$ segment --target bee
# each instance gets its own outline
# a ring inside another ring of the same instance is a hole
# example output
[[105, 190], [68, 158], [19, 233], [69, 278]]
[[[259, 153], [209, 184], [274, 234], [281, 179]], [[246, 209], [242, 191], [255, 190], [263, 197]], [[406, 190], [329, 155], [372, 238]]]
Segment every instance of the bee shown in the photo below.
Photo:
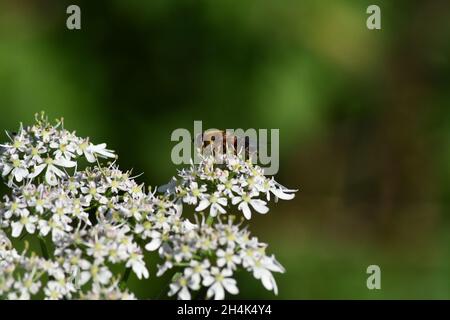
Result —
[[247, 136], [242, 137], [238, 136], [233, 133], [222, 130], [214, 129], [210, 129], [196, 136], [194, 143], [195, 142], [196, 147], [200, 147], [200, 149], [209, 151], [215, 154], [232, 153], [236, 155], [241, 154], [245, 155], [245, 159], [249, 159], [251, 153], [256, 152], [255, 146], [251, 142], [249, 137]]

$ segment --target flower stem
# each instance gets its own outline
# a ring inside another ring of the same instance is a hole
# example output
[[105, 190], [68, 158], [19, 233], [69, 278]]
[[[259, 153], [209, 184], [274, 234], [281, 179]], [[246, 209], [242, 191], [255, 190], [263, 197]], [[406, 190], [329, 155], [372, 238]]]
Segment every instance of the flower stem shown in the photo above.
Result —
[[208, 217], [206, 222], [208, 226], [211, 226], [213, 222], [214, 218], [215, 217], [209, 216]]
[[131, 268], [126, 268], [124, 273], [120, 281], [120, 286], [122, 290], [126, 288], [125, 287], [126, 285], [131, 272]]
[[45, 240], [43, 238], [39, 237], [39, 242], [41, 250], [43, 257], [47, 260], [49, 259], [49, 255], [47, 247], [45, 243]]
[[19, 239], [19, 240], [23, 240], [28, 234], [28, 232], [25, 232]]

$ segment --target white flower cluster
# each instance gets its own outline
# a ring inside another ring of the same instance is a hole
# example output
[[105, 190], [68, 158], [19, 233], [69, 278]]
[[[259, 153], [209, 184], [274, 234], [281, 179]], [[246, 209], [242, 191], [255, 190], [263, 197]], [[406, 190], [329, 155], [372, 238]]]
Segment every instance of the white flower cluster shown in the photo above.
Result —
[[227, 207], [231, 207], [237, 205], [237, 209], [242, 212], [246, 219], [251, 219], [252, 209], [257, 212], [265, 215], [270, 210], [267, 206], [267, 201], [270, 201], [272, 194], [276, 199], [290, 200], [294, 198], [294, 193], [298, 190], [290, 190], [277, 183], [273, 178], [269, 178], [264, 175], [263, 169], [253, 164], [250, 160], [245, 161], [238, 155], [228, 153], [218, 156], [210, 156], [202, 159], [201, 163], [197, 166], [192, 165], [189, 170], [182, 170], [179, 174], [182, 183], [176, 187], [176, 193], [178, 197], [181, 197], [184, 203], [196, 206], [195, 211], [199, 212], [208, 209], [210, 216], [215, 217], [219, 213], [224, 215], [227, 211]]
[[[265, 288], [277, 294], [278, 290], [272, 272], [284, 273], [284, 269], [274, 257], [265, 255], [266, 243], [260, 243], [256, 237], [251, 237], [249, 231], [238, 224], [233, 224], [235, 217], [230, 214], [226, 219], [227, 223], [223, 223], [221, 215], [241, 211], [246, 219], [251, 219], [252, 210], [265, 215], [269, 210], [267, 203], [271, 198], [289, 200], [293, 199], [296, 191], [285, 188], [273, 179], [265, 176], [262, 169], [249, 160], [245, 161], [240, 155], [230, 153], [221, 155], [211, 155], [203, 158], [198, 167], [192, 164], [190, 169], [179, 171], [179, 178], [163, 188], [167, 195], [171, 195], [177, 203], [181, 202], [186, 206], [193, 206], [196, 212], [204, 213], [206, 211], [207, 219], [200, 219], [183, 233], [171, 235], [159, 248], [159, 255], [165, 260], [164, 264], [158, 266], [158, 276], [175, 267], [183, 268], [176, 275], [170, 285], [169, 295], [176, 295], [181, 299], [191, 299], [191, 291], [199, 291], [203, 287], [207, 288], [206, 298], [224, 299], [226, 293], [238, 294], [237, 282], [232, 276], [237, 269], [244, 269], [252, 273], [255, 278], [261, 280]], [[153, 245], [152, 250], [157, 248]]]
[[8, 181], [10, 186], [15, 182], [19, 183], [26, 179], [33, 180], [43, 174], [47, 183], [54, 186], [58, 183], [58, 179], [67, 177], [66, 169], [76, 167], [77, 163], [75, 160], [83, 156], [89, 163], [94, 163], [98, 157], [111, 158], [116, 156], [110, 150], [106, 149], [106, 144], [93, 145], [88, 139], [78, 138], [74, 132], [70, 132], [64, 129], [62, 120], [58, 122], [55, 126], [50, 125], [43, 114], [36, 116], [36, 124], [26, 128], [20, 127], [19, 132], [14, 134], [8, 135], [11, 141], [8, 143], [0, 145], [3, 149], [0, 160], [0, 169], [3, 177], [8, 177]]
[[206, 289], [206, 298], [224, 299], [225, 293], [238, 294], [238, 289], [236, 281], [233, 277], [234, 272], [239, 269], [244, 269], [252, 273], [255, 278], [261, 280], [265, 288], [277, 294], [277, 287], [272, 272], [284, 272], [284, 269], [273, 256], [267, 256], [265, 252], [267, 245], [258, 241], [257, 237], [251, 237], [249, 231], [233, 223], [234, 217], [230, 216], [227, 223], [219, 221], [215, 223], [207, 222], [203, 219], [190, 230], [182, 234], [175, 235], [162, 245], [159, 250], [159, 254], [165, 261], [163, 265], [159, 265], [158, 274], [162, 274], [168, 270], [177, 267], [182, 268], [181, 272], [177, 273], [170, 285], [169, 295], [177, 294], [179, 299], [191, 299], [191, 291], [199, 291], [203, 285]]
[[[122, 172], [114, 162], [100, 163], [101, 158], [117, 158], [104, 144], [95, 145], [64, 129], [60, 120], [53, 126], [41, 115], [32, 127], [21, 127], [16, 135], [9, 135], [11, 142], [3, 145], [0, 151], [0, 171], [11, 191], [0, 203], [0, 297], [11, 299], [45, 298], [52, 299], [135, 299], [127, 286], [128, 275], [133, 272], [138, 279], [149, 279], [149, 270], [144, 261], [144, 253], [157, 251], [162, 261], [158, 266], [157, 277], [170, 270], [174, 273], [168, 294], [183, 299], [191, 299], [191, 292], [205, 290], [206, 298], [224, 299], [226, 292], [237, 295], [238, 289], [233, 275], [239, 268], [252, 272], [255, 278], [261, 280], [264, 287], [277, 293], [277, 287], [272, 272], [284, 272], [284, 268], [273, 257], [265, 254], [266, 244], [261, 243], [239, 224], [234, 224], [234, 215], [225, 217], [218, 214], [233, 213], [237, 208], [249, 220], [252, 209], [260, 213], [267, 213], [271, 195], [281, 199], [293, 199], [295, 190], [287, 190], [272, 179], [265, 177], [261, 169], [235, 155], [226, 155], [220, 165], [211, 157], [204, 158], [201, 164], [180, 172], [178, 178], [162, 189], [146, 191], [144, 185], [136, 182], [129, 172]], [[186, 216], [186, 209], [190, 206], [197, 212], [194, 224]], [[24, 242], [27, 246], [20, 255], [17, 250]], [[206, 208], [209, 212], [207, 219], [203, 218]]]
[[[47, 299], [53, 299], [72, 298], [75, 294], [78, 298], [93, 299], [122, 299], [126, 300], [135, 299], [135, 296], [127, 290], [122, 290], [119, 286], [119, 281], [109, 281], [108, 275], [108, 285], [104, 285], [100, 282], [94, 282], [90, 289], [84, 290], [78, 287], [77, 276], [77, 272], [81, 267], [85, 269], [90, 268], [92, 272], [94, 268], [88, 261], [81, 259], [79, 251], [51, 260], [40, 257], [35, 254], [27, 256], [27, 249], [21, 255], [15, 250], [3, 232], [0, 235], [0, 297], [14, 300], [21, 299], [29, 299], [32, 297], [44, 297]], [[50, 278], [44, 285], [43, 281], [44, 275]], [[98, 270], [95, 274], [103, 274], [104, 270]]]

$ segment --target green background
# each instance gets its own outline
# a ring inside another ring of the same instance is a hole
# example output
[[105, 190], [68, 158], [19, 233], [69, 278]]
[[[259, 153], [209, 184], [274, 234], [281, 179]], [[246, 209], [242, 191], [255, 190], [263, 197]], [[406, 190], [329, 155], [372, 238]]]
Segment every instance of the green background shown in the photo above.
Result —
[[[170, 133], [177, 128], [193, 129], [193, 120], [202, 120], [204, 128], [280, 128], [280, 170], [276, 179], [286, 186], [301, 189], [294, 201], [278, 203], [268, 215], [256, 215], [250, 227], [287, 269], [287, 274], [276, 275], [280, 291], [278, 298], [294, 299], [387, 298], [450, 298], [450, 28], [450, 1], [391, 1], [341, 0], [269, 1], [197, 0], [25, 1], [0, 1], [0, 129], [15, 130], [19, 122], [30, 123], [35, 112], [45, 110], [51, 118], [64, 117], [66, 127], [99, 142], [105, 142], [120, 155], [119, 163], [122, 168], [145, 173], [138, 179], [152, 185], [162, 185], [174, 175], [177, 168], [170, 160]], [[239, 284], [242, 298], [276, 298], [249, 275], [241, 274]], [[149, 281], [130, 280], [139, 297], [155, 298], [167, 278], [156, 279], [154, 266]], [[81, 8], [82, 30], [73, 32], [66, 28], [66, 6], [77, 3]], [[382, 290], [369, 291], [366, 286], [366, 267], [372, 264], [380, 265], [382, 273]], [[382, 30], [371, 31], [366, 28], [366, 7], [378, 3], [382, 14]]]

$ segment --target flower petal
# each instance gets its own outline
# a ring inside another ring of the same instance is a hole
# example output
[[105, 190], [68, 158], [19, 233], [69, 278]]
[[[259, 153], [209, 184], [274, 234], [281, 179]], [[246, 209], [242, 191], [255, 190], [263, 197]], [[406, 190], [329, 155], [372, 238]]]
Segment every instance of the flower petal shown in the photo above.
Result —
[[23, 225], [19, 222], [13, 222], [11, 223], [12, 233], [12, 237], [16, 238], [19, 237], [22, 232], [23, 228]]
[[[273, 194], [280, 199], [285, 200], [290, 200], [294, 198], [295, 196], [295, 194], [293, 193], [287, 193], [282, 190], [282, 189], [277, 188], [274, 188], [270, 189]], [[295, 193], [295, 190], [291, 190], [294, 191]]]
[[76, 166], [76, 162], [74, 161], [69, 160], [64, 157], [61, 157], [61, 158], [53, 160], [53, 163], [56, 165], [63, 167], [71, 168]]
[[49, 168], [47, 168], [45, 176], [45, 179], [48, 184], [52, 186], [57, 185], [57, 179], [53, 171]]
[[262, 200], [258, 199], [252, 199], [250, 202], [250, 203], [255, 210], [260, 213], [263, 214], [267, 213], [269, 210], [270, 209], [266, 206], [266, 202]]
[[45, 164], [41, 164], [34, 167], [34, 173], [33, 171], [30, 175], [30, 178], [34, 178], [38, 176], [45, 168], [48, 165], [44, 163]]
[[223, 280], [223, 285], [227, 291], [231, 294], [235, 295], [239, 293], [239, 290], [236, 285], [236, 280], [227, 278]]
[[251, 218], [251, 211], [249, 207], [247, 202], [242, 202], [237, 208], [243, 212], [244, 216], [247, 220], [250, 220]]
[[162, 243], [161, 238], [153, 238], [147, 245], [146, 243], [145, 249], [149, 251], [154, 251], [158, 249]]
[[210, 202], [206, 199], [202, 199], [199, 204], [196, 208], [196, 209], [194, 210], [198, 212], [203, 210], [209, 206]]
[[178, 298], [182, 300], [189, 300], [191, 299], [191, 295], [188, 289], [186, 288], [188, 287], [182, 287], [178, 294]]

